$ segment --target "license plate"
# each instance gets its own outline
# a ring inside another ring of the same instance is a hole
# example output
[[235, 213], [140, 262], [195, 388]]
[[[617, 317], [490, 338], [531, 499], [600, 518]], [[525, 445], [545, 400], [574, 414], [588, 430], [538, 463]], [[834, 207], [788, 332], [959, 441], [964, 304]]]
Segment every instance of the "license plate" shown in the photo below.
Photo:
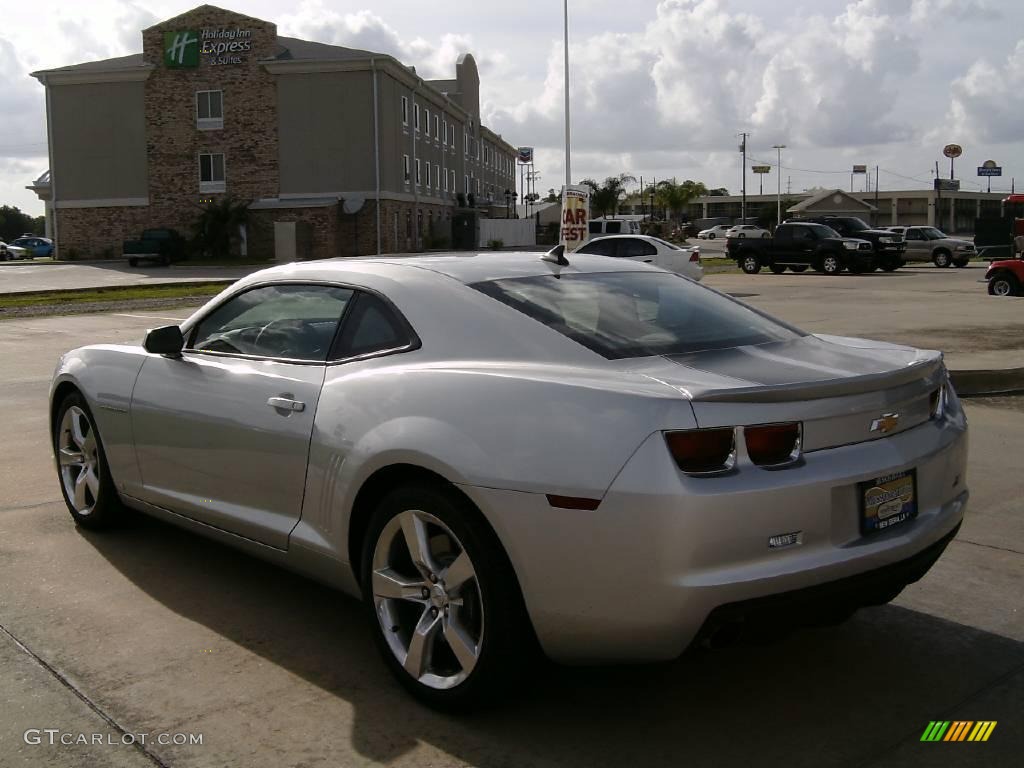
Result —
[[874, 533], [891, 528], [915, 517], [917, 513], [916, 472], [913, 469], [876, 478], [858, 485], [861, 511], [860, 524], [862, 534]]

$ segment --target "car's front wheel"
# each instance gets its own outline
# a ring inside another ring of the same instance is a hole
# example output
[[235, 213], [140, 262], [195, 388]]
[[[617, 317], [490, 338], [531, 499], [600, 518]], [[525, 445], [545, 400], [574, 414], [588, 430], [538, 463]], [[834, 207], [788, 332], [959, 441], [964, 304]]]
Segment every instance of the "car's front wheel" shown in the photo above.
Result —
[[933, 262], [936, 267], [941, 268], [948, 268], [952, 262], [952, 259], [950, 253], [944, 250], [938, 250], [933, 255]]
[[495, 535], [464, 496], [440, 486], [420, 485], [397, 489], [386, 496], [372, 515], [364, 542], [361, 579], [365, 603], [372, 614], [375, 636], [386, 663], [402, 685], [423, 702], [444, 709], [464, 709], [492, 702], [516, 680], [516, 672], [532, 651], [531, 634], [514, 572]]
[[709, 233], [707, 236], [707, 238], [711, 240], [715, 239], [716, 236], [715, 233]]
[[1016, 296], [1020, 294], [1021, 287], [1015, 276], [1008, 272], [1000, 272], [995, 275], [989, 280], [988, 287], [988, 294], [995, 296]]
[[66, 396], [58, 408], [54, 422], [53, 444], [62, 493], [70, 514], [79, 525], [91, 529], [104, 529], [115, 523], [123, 510], [109, 471], [101, 439], [90, 410], [81, 395], [76, 392]]

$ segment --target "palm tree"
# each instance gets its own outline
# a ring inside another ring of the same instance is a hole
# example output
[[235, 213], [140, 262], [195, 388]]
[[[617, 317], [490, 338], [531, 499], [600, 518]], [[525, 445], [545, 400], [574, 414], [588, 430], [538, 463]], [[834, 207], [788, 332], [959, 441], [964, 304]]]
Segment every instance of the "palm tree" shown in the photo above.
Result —
[[242, 201], [227, 195], [218, 202], [211, 202], [204, 207], [193, 226], [192, 248], [202, 257], [223, 258], [231, 256], [235, 246], [241, 239], [240, 231], [242, 226], [248, 224], [251, 220], [248, 201]]
[[701, 182], [687, 180], [678, 184], [670, 179], [657, 183], [655, 194], [655, 199], [658, 204], [669, 211], [673, 218], [680, 219], [688, 203], [695, 198], [709, 194], [706, 186]]
[[605, 216], [609, 211], [614, 216], [617, 212], [618, 206], [626, 196], [626, 184], [637, 182], [634, 176], [621, 172], [618, 176], [608, 176], [603, 183], [599, 184], [593, 179], [583, 179], [580, 184], [589, 186], [591, 190], [591, 214], [597, 217]]

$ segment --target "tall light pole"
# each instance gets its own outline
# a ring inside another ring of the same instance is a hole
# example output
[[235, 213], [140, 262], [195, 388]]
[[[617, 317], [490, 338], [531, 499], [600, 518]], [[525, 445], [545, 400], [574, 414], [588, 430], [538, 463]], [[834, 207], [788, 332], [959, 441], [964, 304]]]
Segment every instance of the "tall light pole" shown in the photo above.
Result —
[[570, 150], [570, 107], [569, 84], [569, 46], [568, 23], [568, 0], [564, 0], [564, 70], [565, 134], [565, 183], [568, 187], [571, 183]]
[[742, 156], [742, 179], [741, 218], [740, 223], [746, 223], [746, 161], [747, 139], [750, 133], [744, 132], [739, 134], [742, 139], [739, 149]]
[[772, 146], [777, 150], [777, 215], [776, 226], [781, 223], [781, 150], [788, 147], [785, 145], [777, 144]]

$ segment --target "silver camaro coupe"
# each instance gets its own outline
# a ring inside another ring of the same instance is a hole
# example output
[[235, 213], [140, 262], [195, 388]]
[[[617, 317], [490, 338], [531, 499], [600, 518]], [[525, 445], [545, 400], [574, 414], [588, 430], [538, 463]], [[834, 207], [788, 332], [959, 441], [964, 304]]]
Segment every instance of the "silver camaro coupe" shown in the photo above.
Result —
[[495, 697], [543, 653], [561, 663], [671, 659], [695, 642], [715, 643], [755, 628], [840, 621], [861, 606], [886, 603], [928, 570], [960, 527], [966, 504], [967, 424], [939, 353], [851, 338], [808, 334], [690, 280], [645, 264], [584, 255], [563, 256], [557, 250], [547, 255], [521, 253], [306, 262], [265, 269], [233, 284], [180, 325], [149, 330], [143, 345], [89, 345], [62, 356], [51, 384], [51, 424], [60, 487], [74, 520], [87, 528], [107, 528], [128, 508], [150, 514], [309, 575], [363, 599], [386, 663], [409, 690], [431, 705], [458, 709]]

